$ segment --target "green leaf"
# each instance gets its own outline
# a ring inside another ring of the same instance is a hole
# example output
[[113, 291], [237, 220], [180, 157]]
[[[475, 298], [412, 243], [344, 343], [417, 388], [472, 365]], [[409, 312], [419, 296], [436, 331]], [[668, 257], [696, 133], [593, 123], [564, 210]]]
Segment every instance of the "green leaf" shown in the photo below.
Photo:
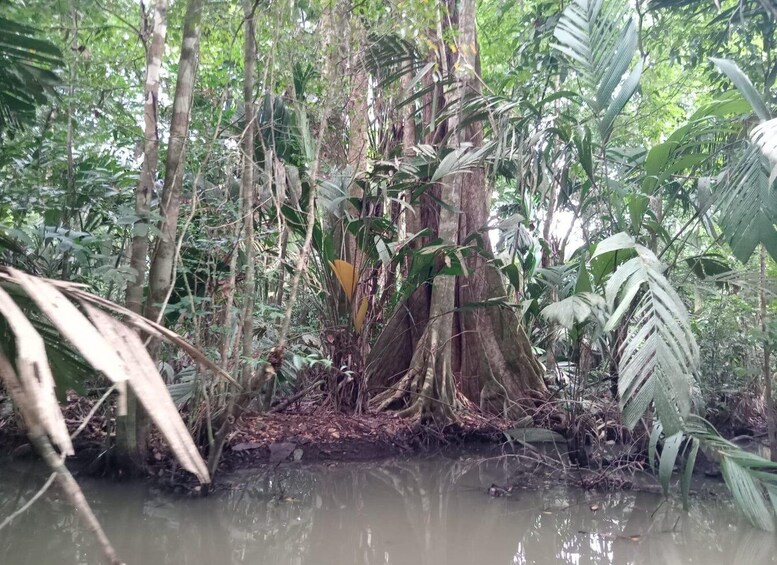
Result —
[[606, 141], [612, 130], [613, 123], [638, 86], [642, 70], [641, 62], [623, 79], [637, 50], [637, 34], [629, 4], [621, 0], [574, 0], [564, 11], [554, 31], [556, 42], [553, 47], [572, 59], [574, 70], [579, 73], [590, 94], [586, 101], [594, 114], [599, 118], [599, 129], [602, 139]]
[[700, 444], [699, 440], [696, 438], [689, 438], [689, 443], [686, 449], [687, 453], [686, 461], [681, 482], [681, 489], [683, 501], [683, 507], [686, 512], [689, 508], [690, 490], [694, 468]]
[[605, 291], [608, 305], [612, 313], [604, 331], [611, 331], [629, 312], [628, 329], [620, 353], [618, 389], [626, 426], [634, 426], [653, 400], [665, 432], [670, 436], [681, 428], [683, 421], [690, 413], [690, 393], [693, 376], [697, 371], [699, 362], [699, 350], [690, 326], [688, 313], [680, 297], [663, 274], [664, 267], [650, 250], [636, 244], [637, 256], [620, 266], [607, 283]]
[[604, 140], [608, 139], [611, 133], [615, 120], [636, 91], [640, 81], [643, 67], [643, 63], [641, 59], [621, 86], [621, 88], [618, 93], [609, 105], [605, 114], [600, 121], [600, 134]]
[[34, 120], [36, 107], [55, 95], [55, 87], [61, 82], [54, 71], [63, 64], [61, 53], [55, 45], [46, 40], [37, 37], [41, 32], [36, 29], [0, 16], [0, 134], [6, 130], [25, 126]]
[[766, 121], [771, 119], [771, 115], [760, 95], [751, 82], [734, 61], [727, 59], [709, 58], [718, 68], [722, 72], [731, 80], [739, 91], [749, 103], [753, 110], [761, 121]]
[[655, 472], [656, 468], [657, 448], [658, 442], [663, 431], [660, 421], [656, 421], [653, 426], [649, 440], [648, 455], [649, 467]]
[[755, 144], [750, 144], [744, 154], [728, 173], [716, 192], [717, 207], [720, 213], [720, 222], [733, 253], [742, 263], [746, 263], [759, 244], [763, 244], [771, 256], [777, 259], [777, 196], [777, 190], [774, 190], [769, 181], [769, 164], [766, 158]]
[[677, 459], [678, 454], [684, 438], [683, 432], [679, 432], [665, 439], [659, 462], [659, 481], [663, 489], [664, 495], [668, 494], [671, 476]]
[[593, 288], [591, 283], [591, 279], [585, 262], [580, 260], [580, 264], [574, 290], [575, 294], [587, 293], [593, 292]]
[[548, 320], [553, 321], [567, 329], [572, 329], [575, 324], [582, 324], [590, 320], [597, 322], [601, 327], [604, 323], [605, 300], [600, 296], [589, 292], [584, 292], [569, 297], [558, 302], [547, 306], [541, 311], [541, 315]]
[[633, 249], [637, 243], [632, 236], [624, 232], [620, 232], [607, 238], [596, 245], [596, 248], [591, 258], [592, 260], [606, 253], [624, 249]]

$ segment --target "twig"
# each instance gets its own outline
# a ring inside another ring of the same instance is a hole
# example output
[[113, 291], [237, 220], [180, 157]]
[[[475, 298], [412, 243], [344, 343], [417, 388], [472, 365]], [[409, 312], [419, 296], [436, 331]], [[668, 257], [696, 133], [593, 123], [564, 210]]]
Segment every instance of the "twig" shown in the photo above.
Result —
[[272, 413], [282, 412], [284, 410], [290, 405], [305, 396], [315, 388], [326, 382], [322, 379], [320, 379], [301, 391], [293, 395], [270, 409], [269, 412]]
[[[8, 516], [0, 525], [0, 531], [4, 528], [9, 525], [19, 516], [25, 512], [50, 488], [57, 476], [57, 471], [51, 473], [44, 485], [37, 491], [33, 497], [22, 506]], [[61, 460], [64, 461], [64, 456], [61, 456]]]

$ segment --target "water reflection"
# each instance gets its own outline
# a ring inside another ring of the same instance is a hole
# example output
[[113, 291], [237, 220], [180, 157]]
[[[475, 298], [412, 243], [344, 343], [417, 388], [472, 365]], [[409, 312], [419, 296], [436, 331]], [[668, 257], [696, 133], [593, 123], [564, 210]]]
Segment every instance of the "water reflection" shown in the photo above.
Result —
[[[88, 483], [86, 493], [123, 558], [131, 565], [208, 565], [221, 563], [271, 565], [472, 565], [679, 563], [771, 563], [777, 553], [775, 536], [754, 530], [743, 524], [726, 502], [695, 503], [689, 513], [648, 493], [595, 494], [566, 488], [557, 480], [542, 491], [520, 490], [509, 497], [491, 498], [484, 493], [491, 482], [501, 482], [506, 474], [515, 476], [509, 461], [441, 457], [427, 460], [405, 460], [371, 464], [301, 467], [249, 473], [233, 478], [230, 489], [207, 499], [175, 498], [141, 485]], [[67, 565], [99, 563], [90, 536], [79, 528], [78, 520], [54, 491], [11, 527], [0, 532], [0, 564]], [[4, 465], [0, 470], [0, 518], [32, 494], [43, 480], [24, 467]]]

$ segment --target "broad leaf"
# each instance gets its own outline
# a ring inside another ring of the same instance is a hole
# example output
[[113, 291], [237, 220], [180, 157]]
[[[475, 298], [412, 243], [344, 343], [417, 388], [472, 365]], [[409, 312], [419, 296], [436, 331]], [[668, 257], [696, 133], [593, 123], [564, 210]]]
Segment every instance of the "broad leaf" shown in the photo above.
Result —
[[594, 321], [603, 327], [605, 320], [604, 314], [605, 310], [605, 300], [600, 296], [590, 292], [583, 292], [569, 297], [548, 306], [542, 310], [541, 315], [547, 319], [555, 322], [567, 329], [572, 329], [575, 324], [582, 324], [588, 321]]

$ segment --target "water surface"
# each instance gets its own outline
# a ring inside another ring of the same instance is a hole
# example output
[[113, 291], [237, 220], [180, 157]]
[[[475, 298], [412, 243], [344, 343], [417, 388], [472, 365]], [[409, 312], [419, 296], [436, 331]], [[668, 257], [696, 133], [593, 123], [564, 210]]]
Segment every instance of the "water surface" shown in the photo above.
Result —
[[[204, 565], [227, 564], [281, 565], [473, 565], [574, 564], [662, 564], [685, 563], [754, 565], [777, 562], [777, 537], [748, 527], [725, 500], [710, 498], [693, 503], [689, 513], [653, 494], [629, 492], [603, 494], [565, 487], [561, 481], [547, 480], [540, 490], [517, 489], [511, 496], [495, 498], [485, 494], [491, 483], [505, 484], [507, 475], [520, 484], [534, 483], [526, 473], [517, 475], [509, 460], [441, 456], [424, 459], [392, 460], [378, 463], [296, 466], [243, 473], [230, 478], [229, 487], [206, 499], [178, 497], [142, 484], [121, 484], [92, 480], [81, 484], [120, 555], [130, 565]], [[54, 488], [11, 527], [0, 531], [0, 565], [68, 565], [101, 563], [91, 537]], [[0, 519], [34, 493], [44, 478], [18, 462], [0, 466]]]

